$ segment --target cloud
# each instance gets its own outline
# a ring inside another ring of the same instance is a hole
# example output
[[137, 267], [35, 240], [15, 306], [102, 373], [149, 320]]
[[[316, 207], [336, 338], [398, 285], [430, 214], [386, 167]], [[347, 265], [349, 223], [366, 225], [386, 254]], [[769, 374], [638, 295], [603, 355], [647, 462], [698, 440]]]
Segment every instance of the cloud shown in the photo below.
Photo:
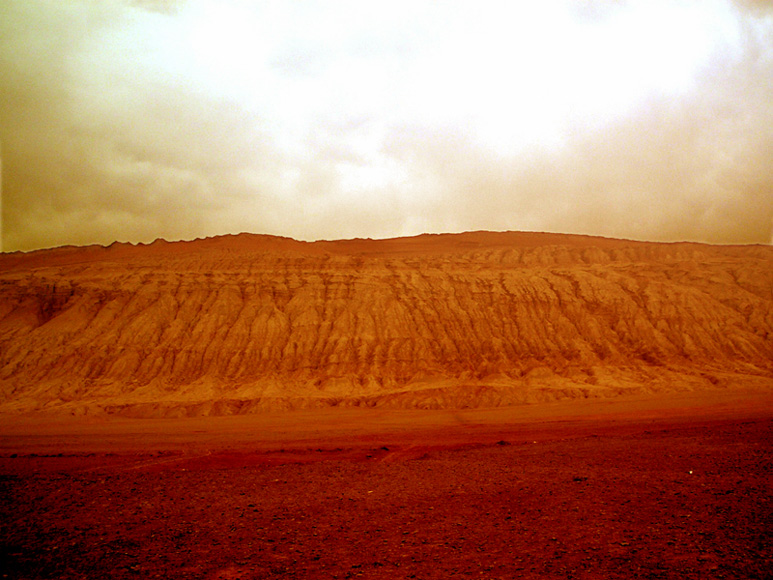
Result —
[[242, 231], [279, 234], [303, 239], [392, 236], [476, 229], [533, 229], [659, 240], [689, 239], [721, 243], [769, 243], [773, 210], [773, 18], [762, 2], [649, 3], [548, 1], [533, 7], [490, 1], [473, 10], [463, 3], [399, 2], [375, 7], [368, 3], [264, 3], [155, 0], [64, 3], [32, 0], [0, 5], [0, 145], [2, 153], [2, 240], [5, 251], [74, 244], [182, 239]]

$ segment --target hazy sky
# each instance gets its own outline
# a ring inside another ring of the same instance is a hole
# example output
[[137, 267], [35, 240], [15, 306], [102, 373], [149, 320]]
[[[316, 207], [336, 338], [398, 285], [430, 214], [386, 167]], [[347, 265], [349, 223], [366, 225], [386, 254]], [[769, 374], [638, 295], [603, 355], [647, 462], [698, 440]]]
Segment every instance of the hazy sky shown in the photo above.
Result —
[[76, 244], [185, 239], [245, 231], [305, 239], [395, 236], [470, 230], [542, 230], [655, 240], [770, 243], [773, 226], [773, 10], [768, 2], [622, 0], [454, 1], [371, 1], [0, 0], [0, 146], [2, 153], [2, 241], [4, 251]]

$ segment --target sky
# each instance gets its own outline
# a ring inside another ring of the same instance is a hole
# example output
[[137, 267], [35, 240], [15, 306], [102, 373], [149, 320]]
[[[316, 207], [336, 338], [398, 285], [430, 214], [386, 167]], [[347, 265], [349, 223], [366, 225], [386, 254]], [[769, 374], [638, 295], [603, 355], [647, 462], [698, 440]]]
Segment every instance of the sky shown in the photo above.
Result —
[[658, 241], [688, 240], [715, 243], [773, 243], [773, 3], [748, 0], [699, 0], [381, 1], [111, 0], [0, 0], [0, 134], [2, 251], [27, 250], [56, 246], [187, 239], [247, 231], [306, 240], [396, 236], [477, 230], [550, 231]]

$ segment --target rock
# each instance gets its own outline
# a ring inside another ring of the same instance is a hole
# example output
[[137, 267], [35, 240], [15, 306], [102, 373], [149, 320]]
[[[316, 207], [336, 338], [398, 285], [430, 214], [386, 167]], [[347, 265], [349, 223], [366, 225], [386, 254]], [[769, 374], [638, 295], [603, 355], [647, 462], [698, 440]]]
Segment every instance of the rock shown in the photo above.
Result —
[[691, 243], [662, 244], [554, 234], [479, 232], [382, 240], [355, 240], [307, 243], [281, 238], [245, 234], [185, 242], [58, 249], [0, 255], [0, 412], [38, 411], [168, 417], [253, 413], [268, 410], [332, 406], [350, 406], [436, 409], [510, 405], [574, 398], [596, 398], [657, 391], [723, 388], [742, 382], [769, 388], [773, 382], [773, 248], [762, 246], [715, 246]]

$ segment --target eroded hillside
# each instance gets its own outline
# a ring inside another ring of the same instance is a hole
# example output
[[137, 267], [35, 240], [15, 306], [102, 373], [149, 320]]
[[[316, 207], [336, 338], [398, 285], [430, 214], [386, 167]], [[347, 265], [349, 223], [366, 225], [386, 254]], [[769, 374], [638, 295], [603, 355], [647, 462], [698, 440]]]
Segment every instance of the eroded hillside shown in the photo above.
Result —
[[773, 248], [764, 246], [713, 246], [697, 244], [658, 244], [550, 234], [470, 233], [377, 241], [363, 240], [309, 243], [247, 234], [187, 242], [60, 249], [0, 256], [0, 411], [13, 412], [47, 408], [71, 412], [116, 412], [141, 415], [232, 413], [323, 405], [381, 405], [401, 407], [484, 406], [673, 389], [728, 388], [741, 383], [773, 388]]

